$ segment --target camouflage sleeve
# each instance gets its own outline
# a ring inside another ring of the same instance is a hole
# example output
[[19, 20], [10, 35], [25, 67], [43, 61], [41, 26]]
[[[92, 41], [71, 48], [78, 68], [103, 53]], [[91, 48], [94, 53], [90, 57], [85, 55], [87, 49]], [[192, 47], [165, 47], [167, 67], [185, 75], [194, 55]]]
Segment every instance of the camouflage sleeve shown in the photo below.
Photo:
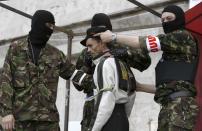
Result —
[[[76, 63], [76, 68], [80, 70], [83, 70], [85, 73], [85, 70], [87, 70], [86, 66], [84, 66], [84, 55], [83, 57], [85, 50], [86, 49], [84, 49], [79, 56]], [[79, 86], [78, 84], [73, 82], [74, 87], [78, 90], [81, 91], [83, 90], [83, 87]]]
[[159, 38], [161, 45], [161, 50], [167, 52], [174, 53], [191, 54], [196, 51], [192, 49], [196, 49], [195, 46], [196, 48], [196, 43], [190, 33], [189, 33], [185, 31], [184, 32], [182, 31], [177, 31], [172, 33], [166, 34], [162, 34], [157, 37]]
[[[78, 58], [76, 64], [76, 68], [85, 72], [89, 74], [93, 74], [93, 69], [91, 68], [92, 62], [91, 64], [92, 60], [90, 63], [90, 59], [88, 63], [86, 63], [85, 58], [86, 60], [85, 56], [87, 51], [87, 48], [85, 48], [81, 53]], [[85, 79], [88, 81], [84, 83], [86, 84], [82, 84], [82, 86], [79, 86], [77, 83], [73, 82], [73, 84], [77, 90], [82, 91], [80, 90], [85, 90], [83, 91], [87, 93], [92, 91], [91, 90], [89, 87], [91, 87], [92, 83], [92, 80]]]
[[[77, 60], [76, 64], [76, 68], [85, 72], [89, 74], [93, 74], [93, 69], [91, 68], [92, 64], [92, 60], [90, 58], [86, 58], [87, 56], [86, 57], [87, 53], [87, 48], [86, 48], [83, 50], [82, 51]], [[88, 62], [86, 62], [86, 59], [88, 59]]]
[[[156, 37], [159, 40], [160, 44], [160, 50], [164, 51], [165, 52], [174, 53], [189, 54], [193, 54], [191, 53], [196, 52], [195, 47], [196, 47], [196, 43], [192, 36], [189, 32], [185, 31], [174, 31], [176, 32], [165, 34], [161, 34]], [[147, 44], [147, 40], [150, 37], [144, 36], [139, 38], [140, 45], [142, 49], [148, 50]], [[151, 43], [148, 42], [151, 46], [155, 47], [154, 42], [153, 44], [153, 40]], [[155, 51], [156, 50], [152, 51], [155, 52]]]
[[77, 86], [81, 86], [85, 91], [85, 88], [88, 88], [87, 84], [88, 86], [91, 82], [92, 84], [92, 75], [86, 74], [84, 71], [76, 69], [76, 66], [71, 63], [68, 59], [67, 60], [65, 56], [61, 51], [61, 62], [62, 60], [60, 67], [60, 76], [65, 79], [68, 80], [66, 79], [70, 79], [73, 83], [79, 85]]
[[75, 65], [72, 64], [66, 57], [63, 52], [60, 52], [60, 58], [61, 56], [60, 60], [61, 59], [60, 67], [60, 71], [59, 74], [60, 72], [60, 77], [62, 77], [62, 78], [67, 80], [70, 79], [70, 78], [73, 74], [76, 69]]
[[13, 104], [12, 104], [13, 102], [12, 101], [14, 92], [12, 84], [12, 72], [10, 63], [12, 54], [12, 48], [10, 47], [7, 53], [3, 67], [3, 69], [2, 74], [0, 80], [1, 78], [0, 89], [0, 114], [1, 116], [5, 116], [11, 114], [12, 114]]
[[129, 54], [127, 58], [126, 57], [126, 62], [129, 66], [134, 68], [140, 71], [144, 71], [145, 70], [150, 66], [151, 62], [151, 61], [148, 51], [144, 49], [134, 49], [130, 47], [127, 47], [128, 51], [128, 55]]
[[124, 61], [128, 64], [128, 66], [132, 67], [140, 71], [144, 71], [145, 70], [150, 66], [151, 62], [150, 55], [149, 57], [149, 53], [146, 49], [142, 48], [144, 49], [135, 49], [131, 47], [117, 44], [118, 45], [116, 45], [112, 47], [110, 47], [112, 51], [111, 52], [114, 56]]

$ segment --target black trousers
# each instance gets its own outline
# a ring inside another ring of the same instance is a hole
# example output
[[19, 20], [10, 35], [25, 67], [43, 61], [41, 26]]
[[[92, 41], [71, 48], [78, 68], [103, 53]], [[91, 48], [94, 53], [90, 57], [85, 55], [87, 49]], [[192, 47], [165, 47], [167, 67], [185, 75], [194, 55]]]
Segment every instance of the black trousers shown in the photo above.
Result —
[[129, 131], [129, 122], [125, 111], [125, 107], [124, 104], [116, 104], [113, 112], [111, 116], [107, 122], [104, 126], [101, 131]]

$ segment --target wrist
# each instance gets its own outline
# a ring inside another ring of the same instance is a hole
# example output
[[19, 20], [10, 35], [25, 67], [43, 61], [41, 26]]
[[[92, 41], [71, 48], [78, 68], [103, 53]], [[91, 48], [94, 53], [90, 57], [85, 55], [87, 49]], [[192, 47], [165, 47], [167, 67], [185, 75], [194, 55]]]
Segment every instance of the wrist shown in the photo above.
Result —
[[118, 34], [114, 33], [112, 35], [112, 41], [110, 41], [114, 44], [115, 44], [117, 39], [117, 35]]
[[13, 111], [12, 113], [12, 110], [7, 109], [7, 110], [0, 111], [1, 116], [4, 117], [10, 115], [12, 115]]

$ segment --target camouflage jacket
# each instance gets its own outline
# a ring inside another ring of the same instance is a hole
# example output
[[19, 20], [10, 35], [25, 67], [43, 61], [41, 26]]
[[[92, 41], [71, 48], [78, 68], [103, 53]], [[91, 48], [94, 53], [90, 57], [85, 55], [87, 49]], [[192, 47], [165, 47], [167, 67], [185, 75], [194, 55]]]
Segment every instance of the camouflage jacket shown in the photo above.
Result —
[[[193, 37], [188, 31], [181, 29], [182, 30], [177, 30], [173, 32], [166, 34], [161, 34], [157, 36], [159, 39], [161, 47], [162, 52], [163, 50], [162, 59], [166, 60], [179, 61], [189, 62], [187, 63], [189, 63], [196, 59], [197, 59], [198, 53], [197, 47], [197, 43]], [[174, 92], [181, 91], [189, 91], [195, 95], [196, 95], [196, 91], [195, 86], [191, 83], [187, 81], [179, 80], [181, 81], [174, 81], [166, 83], [163, 83], [157, 86], [156, 94], [154, 99], [159, 103], [163, 103], [168, 100], [167, 97]], [[145, 49], [147, 48], [145, 42], [146, 37], [141, 37], [140, 39], [140, 43], [142, 48]]]
[[4, 116], [12, 113], [17, 121], [31, 120], [44, 121], [59, 121], [59, 117], [57, 109], [55, 103], [56, 102], [57, 88], [59, 76], [65, 79], [69, 79], [71, 77], [72, 80], [77, 83], [82, 83], [85, 85], [88, 81], [88, 79], [93, 79], [87, 75], [84, 76], [81, 82], [80, 78], [85, 74], [75, 69], [75, 66], [70, 63], [66, 58], [64, 54], [56, 48], [48, 44], [42, 49], [38, 60], [38, 64], [36, 65], [32, 62], [31, 58], [31, 54], [28, 47], [28, 43], [26, 39], [25, 39], [11, 44], [6, 56], [5, 61], [3, 68], [3, 73], [1, 77], [0, 92], [0, 115]]

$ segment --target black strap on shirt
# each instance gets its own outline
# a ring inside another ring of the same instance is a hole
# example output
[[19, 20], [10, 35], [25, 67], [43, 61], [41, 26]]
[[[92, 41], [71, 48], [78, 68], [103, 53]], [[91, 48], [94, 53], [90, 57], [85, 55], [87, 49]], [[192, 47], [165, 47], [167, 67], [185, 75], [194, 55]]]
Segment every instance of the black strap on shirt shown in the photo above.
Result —
[[[114, 58], [116, 67], [117, 67], [117, 71], [119, 82], [118, 80], [119, 84], [118, 82], [119, 86], [119, 89], [121, 89], [127, 92], [135, 91], [136, 87], [136, 81], [134, 76], [130, 68], [130, 67], [127, 66], [126, 63], [123, 62], [116, 58]], [[103, 75], [102, 70], [104, 62], [108, 57], [104, 57], [100, 62], [97, 69], [97, 79], [99, 80], [98, 83], [99, 89], [102, 89], [103, 87]], [[127, 75], [127, 78], [125, 78], [126, 76], [124, 75]]]
[[[104, 62], [106, 59], [107, 58], [103, 57], [98, 65], [97, 70], [97, 77], [99, 90], [101, 90], [103, 87], [103, 76], [102, 69]], [[94, 110], [94, 114], [93, 114], [89, 128], [89, 131], [91, 131], [95, 122], [97, 116], [98, 110], [102, 96], [103, 92], [99, 92], [101, 93], [98, 95], [96, 104]]]
[[[127, 64], [123, 62], [116, 58], [115, 57], [115, 61], [117, 69], [117, 70], [119, 81], [119, 89], [121, 89], [127, 92], [135, 91], [136, 87], [136, 81], [134, 76], [129, 66], [127, 66]], [[125, 76], [127, 73], [127, 78], [124, 78]]]

